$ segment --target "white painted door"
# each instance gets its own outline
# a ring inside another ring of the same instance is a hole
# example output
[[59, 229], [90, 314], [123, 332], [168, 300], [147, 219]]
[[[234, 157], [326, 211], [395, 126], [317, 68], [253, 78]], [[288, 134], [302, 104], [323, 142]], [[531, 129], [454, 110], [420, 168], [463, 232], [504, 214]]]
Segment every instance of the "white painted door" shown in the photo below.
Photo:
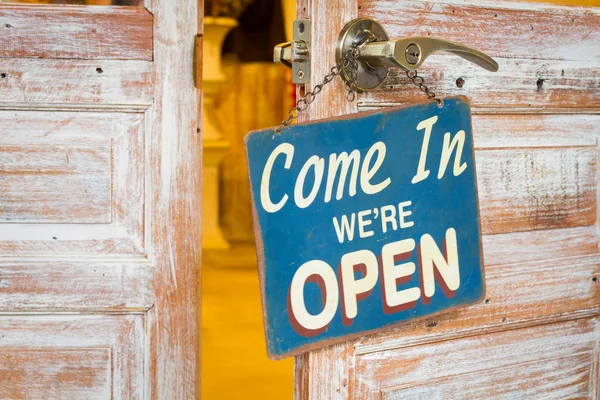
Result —
[[[334, 63], [334, 50], [339, 30], [352, 18], [369, 17], [380, 21], [393, 39], [408, 36], [431, 36], [463, 43], [493, 56], [501, 66], [498, 73], [491, 73], [452, 55], [435, 55], [428, 59], [419, 72], [437, 96], [467, 95], [472, 103], [487, 292], [484, 303], [296, 357], [296, 398], [301, 399], [386, 399], [599, 398], [600, 262], [598, 224], [598, 141], [600, 129], [600, 10], [511, 1], [459, 0], [299, 0], [298, 16], [312, 19], [311, 86], [319, 82]], [[346, 103], [342, 84], [332, 84], [317, 97], [307, 113], [309, 120], [422, 101], [426, 97], [398, 70], [377, 90], [359, 95], [357, 103]]]
[[197, 0], [147, 0], [145, 5], [131, 7], [0, 4], [0, 399], [190, 399], [195, 397], [196, 365], [196, 259], [199, 252], [200, 127], [198, 108], [199, 94], [194, 84], [194, 40], [200, 26]]

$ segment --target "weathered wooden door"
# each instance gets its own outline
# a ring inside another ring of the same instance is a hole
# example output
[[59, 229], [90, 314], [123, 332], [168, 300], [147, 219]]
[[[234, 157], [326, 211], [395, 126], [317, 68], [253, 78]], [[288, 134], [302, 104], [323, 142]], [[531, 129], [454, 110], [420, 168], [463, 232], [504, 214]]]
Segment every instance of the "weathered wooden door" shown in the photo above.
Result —
[[199, 212], [200, 134], [198, 116], [198, 93], [194, 83], [194, 41], [200, 27], [197, 0], [149, 0], [136, 7], [67, 6], [0, 4], [0, 399], [191, 399], [195, 397], [196, 345], [196, 257], [199, 252]]
[[[319, 82], [334, 63], [334, 50], [339, 29], [356, 16], [379, 19], [392, 38], [411, 36], [430, 36], [459, 42], [492, 55], [500, 64], [500, 71], [493, 74], [452, 55], [436, 55], [428, 59], [419, 72], [438, 96], [467, 95], [472, 103], [487, 292], [484, 303], [296, 358], [296, 397], [300, 399], [369, 398], [397, 399], [506, 398], [599, 398], [600, 282], [600, 262], [598, 224], [598, 142], [600, 126], [600, 10], [521, 2], [470, 0], [419, 1], [391, 0], [300, 0], [298, 12], [300, 18], [311, 18], [312, 34], [311, 86]], [[360, 94], [357, 103], [347, 103], [341, 83], [322, 91], [308, 111], [309, 120], [425, 100], [423, 95], [399, 70], [377, 91]]]

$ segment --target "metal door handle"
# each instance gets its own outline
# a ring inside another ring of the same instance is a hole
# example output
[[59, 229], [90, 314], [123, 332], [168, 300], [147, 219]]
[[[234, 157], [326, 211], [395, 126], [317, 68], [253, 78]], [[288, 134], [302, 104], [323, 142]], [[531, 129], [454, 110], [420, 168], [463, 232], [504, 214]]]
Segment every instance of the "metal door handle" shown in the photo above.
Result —
[[[340, 33], [336, 53], [336, 61], [338, 65], [343, 65], [344, 58], [355, 46], [358, 51], [358, 69], [355, 82], [357, 89], [365, 91], [375, 89], [384, 82], [390, 67], [398, 67], [406, 71], [417, 70], [429, 56], [437, 52], [447, 52], [461, 57], [492, 72], [497, 72], [498, 64], [490, 57], [484, 53], [461, 44], [435, 38], [425, 37], [411, 37], [392, 40], [379, 22], [369, 18], [360, 18], [349, 22]], [[294, 24], [294, 41], [277, 45], [274, 50], [274, 61], [292, 68], [293, 72], [292, 79], [293, 83], [308, 83], [310, 76], [310, 20], [296, 20]], [[341, 69], [342, 76], [346, 79], [345, 70]]]
[[498, 70], [498, 64], [490, 57], [479, 51], [460, 44], [440, 39], [425, 37], [412, 37], [390, 40], [389, 36], [381, 24], [373, 19], [361, 18], [349, 22], [340, 32], [336, 54], [336, 63], [342, 63], [344, 57], [354, 46], [358, 46], [359, 53], [358, 60], [358, 71], [356, 83], [359, 90], [372, 90], [382, 84], [387, 76], [389, 67], [398, 67], [406, 71], [410, 71], [418, 69], [430, 55], [436, 52], [447, 52], [457, 55], [490, 71], [494, 72]]
[[399, 67], [406, 71], [418, 69], [425, 60], [432, 54], [436, 52], [448, 52], [461, 57], [490, 71], [495, 72], [498, 70], [498, 64], [490, 57], [479, 51], [457, 43], [440, 39], [425, 37], [410, 37], [380, 42], [374, 42], [366, 44], [359, 50], [360, 58], [373, 67], [387, 66], [388, 67]]

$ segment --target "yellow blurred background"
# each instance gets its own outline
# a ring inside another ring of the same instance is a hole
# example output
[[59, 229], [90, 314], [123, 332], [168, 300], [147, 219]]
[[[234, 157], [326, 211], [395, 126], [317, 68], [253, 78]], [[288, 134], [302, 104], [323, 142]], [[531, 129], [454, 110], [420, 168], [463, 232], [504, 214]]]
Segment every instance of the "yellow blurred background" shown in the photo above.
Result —
[[[225, 54], [222, 66], [227, 78], [219, 91], [217, 112], [217, 125], [230, 146], [226, 152], [220, 168], [220, 224], [225, 237], [232, 246], [229, 250], [205, 251], [203, 260], [202, 339], [202, 392], [204, 400], [231, 399], [293, 399], [293, 359], [272, 362], [266, 356], [257, 268], [253, 242], [251, 214], [243, 147], [243, 136], [250, 130], [278, 125], [292, 102], [290, 78], [287, 70], [268, 61], [258, 62], [240, 62], [239, 57]], [[295, 17], [295, 0], [284, 0], [280, 6], [287, 30], [291, 29], [291, 22]], [[600, 6], [600, 0], [533, 0], [531, 1], [578, 6]]]

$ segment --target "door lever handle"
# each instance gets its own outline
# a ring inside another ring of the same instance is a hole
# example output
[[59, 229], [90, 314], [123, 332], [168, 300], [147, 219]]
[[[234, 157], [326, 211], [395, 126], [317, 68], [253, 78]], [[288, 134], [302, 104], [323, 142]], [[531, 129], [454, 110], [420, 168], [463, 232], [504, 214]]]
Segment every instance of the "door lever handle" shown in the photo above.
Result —
[[405, 71], [412, 71], [418, 69], [429, 56], [437, 52], [447, 52], [461, 57], [492, 72], [497, 72], [498, 64], [489, 56], [479, 51], [460, 44], [436, 38], [422, 37], [412, 37], [390, 40], [388, 34], [379, 22], [368, 18], [360, 18], [349, 22], [340, 32], [336, 54], [336, 60], [338, 64], [343, 63], [343, 59], [354, 46], [358, 46], [358, 70], [356, 82], [357, 88], [364, 91], [374, 89], [383, 83], [388, 74], [389, 67], [398, 67]]
[[490, 57], [479, 51], [457, 43], [440, 39], [425, 37], [410, 37], [382, 42], [374, 42], [366, 44], [359, 50], [359, 58], [363, 60], [373, 67], [387, 66], [388, 67], [399, 67], [406, 71], [410, 71], [418, 69], [429, 56], [436, 52], [447, 52], [456, 55], [482, 67], [488, 71], [495, 72], [498, 70], [498, 64]]

